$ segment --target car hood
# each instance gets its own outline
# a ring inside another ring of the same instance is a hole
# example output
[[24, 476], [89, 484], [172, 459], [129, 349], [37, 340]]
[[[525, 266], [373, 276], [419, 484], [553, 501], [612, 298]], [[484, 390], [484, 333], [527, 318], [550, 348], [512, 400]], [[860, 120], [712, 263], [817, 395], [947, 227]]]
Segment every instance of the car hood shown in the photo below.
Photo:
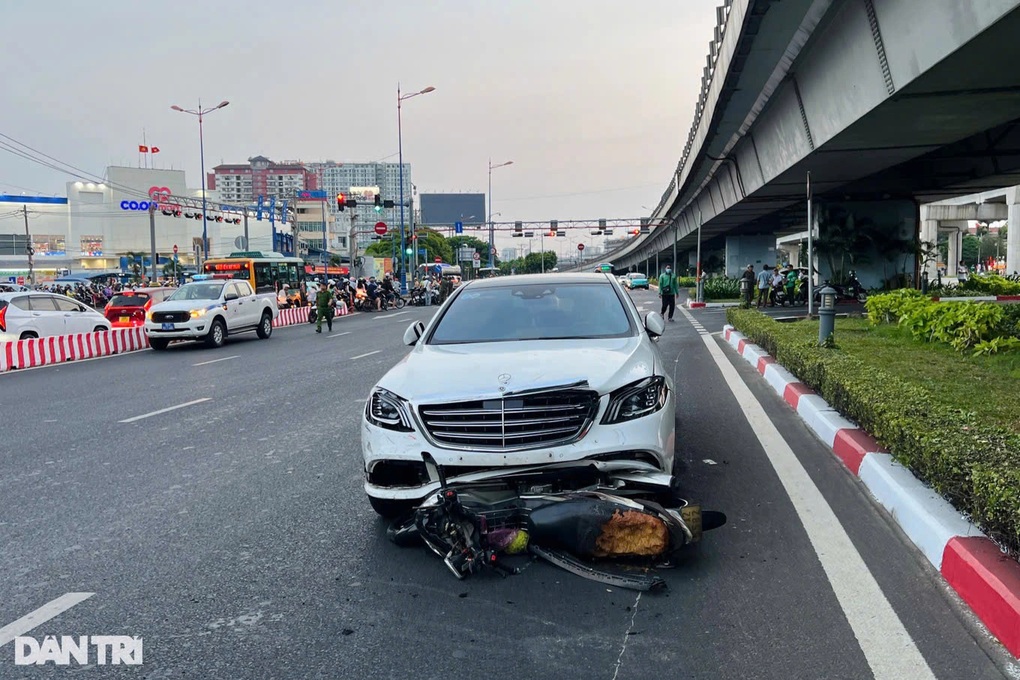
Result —
[[210, 300], [195, 299], [191, 300], [184, 300], [166, 301], [155, 304], [149, 310], [154, 313], [165, 312], [190, 311], [198, 309], [210, 309], [214, 307], [223, 305], [224, 303], [218, 300]]
[[647, 336], [625, 338], [590, 340], [559, 340], [476, 343], [457, 345], [426, 345], [417, 347], [383, 377], [379, 386], [417, 403], [452, 401], [509, 396], [515, 392], [585, 383], [600, 395], [651, 375], [658, 369], [655, 352]]

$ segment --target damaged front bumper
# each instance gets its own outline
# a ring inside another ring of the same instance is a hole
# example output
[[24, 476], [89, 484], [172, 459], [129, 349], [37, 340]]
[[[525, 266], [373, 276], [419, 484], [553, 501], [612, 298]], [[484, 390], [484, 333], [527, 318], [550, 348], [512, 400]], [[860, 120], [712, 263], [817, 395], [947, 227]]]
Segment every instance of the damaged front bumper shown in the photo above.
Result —
[[[674, 496], [671, 477], [649, 466], [627, 461], [584, 461], [478, 472], [447, 478], [444, 469], [426, 451], [421, 454], [431, 475], [437, 478], [435, 489], [410, 515], [392, 524], [388, 533], [391, 540], [401, 546], [424, 542], [458, 579], [488, 569], [505, 576], [521, 571], [511, 563], [517, 556], [530, 555], [583, 577], [601, 583], [644, 591], [665, 588], [665, 581], [648, 570], [651, 565], [671, 565], [680, 549], [701, 539], [702, 532], [725, 524], [725, 516], [717, 512], [703, 512], [700, 507]], [[603, 568], [599, 560], [645, 561], [644, 569], [624, 571]]]

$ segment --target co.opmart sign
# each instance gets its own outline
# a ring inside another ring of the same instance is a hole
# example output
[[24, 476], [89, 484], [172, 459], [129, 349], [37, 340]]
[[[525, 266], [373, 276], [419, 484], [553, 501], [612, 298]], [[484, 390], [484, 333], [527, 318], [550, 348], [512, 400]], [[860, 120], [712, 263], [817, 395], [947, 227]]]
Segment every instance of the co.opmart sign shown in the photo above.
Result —
[[141, 201], [127, 200], [121, 201], [120, 206], [121, 210], [136, 211], [146, 211], [159, 208], [171, 209], [180, 207], [169, 203], [172, 193], [168, 187], [164, 187], [152, 186], [148, 191], [150, 201]]

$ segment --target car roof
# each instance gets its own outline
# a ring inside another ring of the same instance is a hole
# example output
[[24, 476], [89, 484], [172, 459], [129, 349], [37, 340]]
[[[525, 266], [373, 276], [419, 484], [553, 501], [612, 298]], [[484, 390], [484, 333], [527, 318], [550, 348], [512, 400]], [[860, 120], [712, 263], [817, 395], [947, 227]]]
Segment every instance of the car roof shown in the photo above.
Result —
[[136, 293], [147, 293], [164, 290], [172, 290], [172, 287], [143, 287], [141, 288], [124, 290], [115, 292], [114, 295], [132, 295]]
[[467, 282], [472, 288], [501, 287], [520, 285], [566, 284], [589, 283], [610, 283], [610, 277], [603, 273], [557, 273], [555, 274], [529, 274], [506, 276], [474, 280]]

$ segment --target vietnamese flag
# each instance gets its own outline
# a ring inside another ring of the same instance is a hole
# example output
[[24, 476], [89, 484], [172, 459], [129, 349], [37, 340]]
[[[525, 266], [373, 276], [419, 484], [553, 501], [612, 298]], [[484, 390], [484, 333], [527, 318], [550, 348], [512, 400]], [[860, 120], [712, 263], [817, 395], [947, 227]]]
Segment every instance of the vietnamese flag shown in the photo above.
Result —
[[148, 146], [143, 145], [139, 145], [138, 148], [139, 153], [147, 153], [150, 151], [149, 150]]
[[152, 148], [151, 146], [150, 152], [154, 154], [157, 153], [159, 153], [160, 149], [157, 147], [153, 146]]

